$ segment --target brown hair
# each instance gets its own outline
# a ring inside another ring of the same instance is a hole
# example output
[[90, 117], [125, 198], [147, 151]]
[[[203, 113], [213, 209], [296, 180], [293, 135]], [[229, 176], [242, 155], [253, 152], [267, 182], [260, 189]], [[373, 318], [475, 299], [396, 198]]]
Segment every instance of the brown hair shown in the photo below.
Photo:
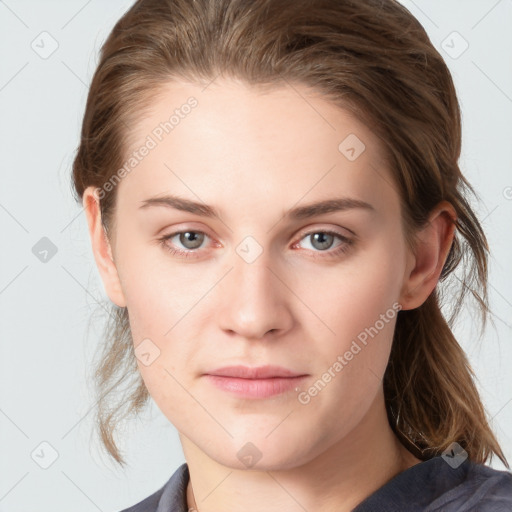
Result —
[[[468, 201], [468, 193], [476, 194], [457, 166], [461, 147], [461, 114], [450, 71], [420, 24], [407, 9], [394, 0], [139, 0], [121, 17], [104, 43], [87, 99], [80, 144], [73, 165], [73, 184], [79, 201], [88, 185], [101, 189], [124, 163], [130, 128], [153, 99], [159, 88], [174, 79], [206, 84], [220, 75], [243, 81], [249, 85], [277, 87], [290, 83], [307, 85], [341, 107], [352, 112], [380, 137], [401, 196], [403, 221], [408, 242], [413, 243], [415, 231], [426, 224], [429, 212], [442, 200], [450, 201], [457, 213], [456, 234], [439, 281], [461, 286], [451, 304], [437, 287], [420, 307], [398, 313], [390, 359], [383, 379], [389, 422], [401, 441], [419, 458], [425, 460], [442, 452], [456, 440], [475, 462], [483, 463], [495, 454], [509, 467], [487, 420], [466, 355], [450, 330], [469, 291], [478, 303], [484, 329], [488, 312], [487, 291], [487, 239]], [[95, 416], [104, 446], [118, 463], [125, 464], [113, 435], [121, 420], [141, 410], [150, 397], [137, 368], [126, 309], [111, 303], [111, 315], [105, 331], [105, 344], [96, 364], [95, 379], [99, 398]], [[115, 187], [100, 196], [101, 218], [107, 235], [114, 231]], [[450, 318], [446, 321], [440, 307], [453, 306]], [[457, 268], [462, 271], [459, 278], [452, 273]]]

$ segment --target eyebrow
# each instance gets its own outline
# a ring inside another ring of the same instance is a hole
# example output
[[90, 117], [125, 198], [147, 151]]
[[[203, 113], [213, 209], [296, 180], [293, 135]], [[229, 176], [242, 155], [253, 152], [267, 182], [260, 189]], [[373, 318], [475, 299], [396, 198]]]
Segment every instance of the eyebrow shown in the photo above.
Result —
[[[305, 219], [324, 214], [340, 211], [344, 211], [358, 208], [372, 212], [375, 212], [375, 208], [371, 204], [358, 199], [345, 197], [343, 198], [333, 198], [312, 203], [302, 206], [294, 207], [284, 214], [286, 219]], [[153, 197], [143, 201], [139, 209], [144, 209], [156, 206], [170, 208], [206, 217], [220, 217], [218, 210], [212, 206], [173, 195], [167, 195], [163, 196]]]

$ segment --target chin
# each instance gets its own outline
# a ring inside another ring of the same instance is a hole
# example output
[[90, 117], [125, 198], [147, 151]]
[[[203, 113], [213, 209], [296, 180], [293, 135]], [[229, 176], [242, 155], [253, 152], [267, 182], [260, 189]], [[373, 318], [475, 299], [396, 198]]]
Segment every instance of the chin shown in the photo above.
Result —
[[276, 435], [272, 440], [273, 433], [267, 438], [267, 434], [259, 436], [248, 434], [243, 437], [244, 441], [239, 441], [238, 438], [231, 439], [225, 443], [216, 443], [203, 448], [204, 452], [215, 461], [234, 470], [273, 471], [292, 469], [308, 462], [314, 457], [313, 449], [304, 445], [304, 437], [295, 443], [284, 431], [281, 436]]

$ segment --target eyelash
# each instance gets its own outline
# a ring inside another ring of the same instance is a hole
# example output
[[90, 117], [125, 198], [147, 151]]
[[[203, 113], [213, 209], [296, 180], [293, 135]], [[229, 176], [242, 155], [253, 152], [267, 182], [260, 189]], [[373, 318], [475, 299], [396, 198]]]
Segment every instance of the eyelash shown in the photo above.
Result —
[[[335, 231], [329, 230], [314, 230], [303, 234], [299, 241], [313, 234], [320, 233], [332, 235], [340, 239], [342, 243], [334, 249], [322, 251], [311, 251], [314, 253], [313, 258], [335, 258], [340, 256], [348, 251], [354, 243], [354, 240], [348, 238]], [[198, 249], [191, 250], [193, 249], [186, 250], [176, 249], [168, 245], [167, 241], [177, 235], [189, 232], [198, 234], [203, 234], [208, 237], [207, 233], [197, 230], [183, 230], [181, 231], [175, 232], [158, 239], [161, 245], [169, 252], [173, 255], [186, 258], [193, 257], [191, 258], [197, 257]], [[319, 252], [321, 255], [314, 254]]]

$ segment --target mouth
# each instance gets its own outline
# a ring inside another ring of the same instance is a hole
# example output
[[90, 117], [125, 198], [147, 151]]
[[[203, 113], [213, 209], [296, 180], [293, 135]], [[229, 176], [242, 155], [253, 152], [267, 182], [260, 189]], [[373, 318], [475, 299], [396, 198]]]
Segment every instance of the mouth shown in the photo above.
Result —
[[282, 367], [268, 365], [258, 367], [232, 366], [220, 368], [206, 373], [204, 376], [208, 381], [219, 389], [244, 398], [266, 398], [284, 393], [290, 391], [301, 384], [308, 374], [296, 372]]

